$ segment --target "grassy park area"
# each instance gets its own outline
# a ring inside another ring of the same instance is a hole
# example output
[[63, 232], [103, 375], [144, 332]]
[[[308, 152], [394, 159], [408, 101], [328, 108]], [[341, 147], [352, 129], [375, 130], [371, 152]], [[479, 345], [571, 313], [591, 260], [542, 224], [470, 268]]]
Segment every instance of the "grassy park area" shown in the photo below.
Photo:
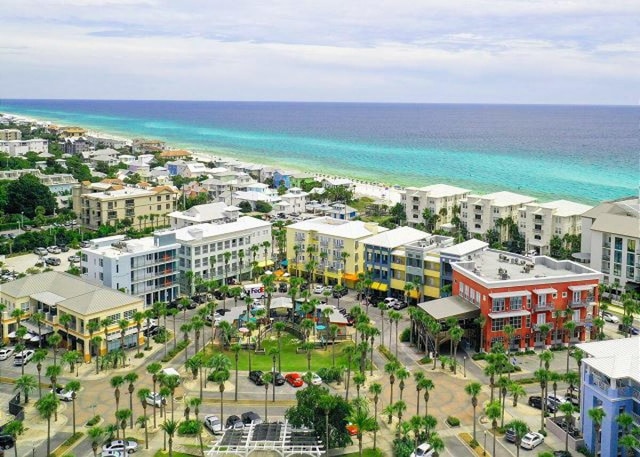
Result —
[[[296, 352], [297, 347], [301, 346], [301, 341], [289, 334], [284, 334], [281, 339], [281, 363], [283, 372], [302, 371], [307, 371], [307, 356], [305, 351]], [[255, 370], [270, 371], [272, 367], [272, 358], [268, 355], [270, 348], [278, 348], [278, 344], [277, 340], [274, 336], [264, 341], [262, 345], [265, 350], [265, 354], [257, 354], [251, 350], [251, 368]], [[321, 368], [332, 366], [332, 346], [329, 344], [326, 349], [320, 348], [311, 351], [311, 369], [315, 371]], [[354, 344], [350, 341], [336, 344], [335, 352], [336, 356], [336, 366], [346, 366], [347, 358], [343, 353], [345, 347]], [[249, 351], [244, 349], [239, 354], [239, 360], [238, 362], [239, 370], [249, 370]], [[214, 348], [208, 347], [208, 353], [217, 353], [222, 352], [229, 357], [235, 369], [235, 353], [230, 350], [221, 350], [221, 346], [214, 346]], [[357, 367], [355, 357], [351, 366]]]

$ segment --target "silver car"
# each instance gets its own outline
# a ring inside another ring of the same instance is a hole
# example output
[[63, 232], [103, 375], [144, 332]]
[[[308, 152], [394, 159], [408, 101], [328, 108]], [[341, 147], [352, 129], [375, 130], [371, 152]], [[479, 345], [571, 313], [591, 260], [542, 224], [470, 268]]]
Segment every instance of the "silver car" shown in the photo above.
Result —
[[207, 415], [204, 419], [204, 424], [206, 428], [214, 434], [223, 434], [223, 427], [221, 422], [218, 416], [214, 415]]
[[102, 450], [103, 454], [109, 451], [114, 451], [125, 452], [129, 454], [136, 452], [138, 447], [138, 443], [134, 441], [124, 440], [114, 440], [102, 446]]

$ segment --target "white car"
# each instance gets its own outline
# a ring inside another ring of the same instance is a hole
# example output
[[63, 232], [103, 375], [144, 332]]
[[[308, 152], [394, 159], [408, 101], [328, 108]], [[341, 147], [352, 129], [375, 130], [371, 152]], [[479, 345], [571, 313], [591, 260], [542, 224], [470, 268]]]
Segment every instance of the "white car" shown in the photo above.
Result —
[[603, 312], [603, 319], [607, 322], [618, 324], [620, 321], [618, 317], [609, 312]]
[[65, 390], [63, 387], [55, 387], [57, 388], [51, 390], [50, 393], [55, 393], [59, 400], [66, 401], [68, 402], [73, 400], [73, 392]]
[[0, 349], [0, 360], [7, 360], [14, 352], [14, 348], [12, 347], [5, 347], [7, 348]]
[[114, 450], [111, 450], [107, 451], [102, 451], [101, 453], [101, 457], [125, 457], [126, 455], [127, 454], [123, 451]]
[[544, 438], [542, 434], [535, 432], [529, 432], [522, 438], [521, 442], [521, 446], [523, 449], [527, 449], [531, 450], [544, 442]]
[[432, 457], [435, 451], [434, 450], [430, 444], [425, 442], [418, 446], [410, 456], [411, 457]]
[[325, 288], [323, 285], [316, 285], [313, 290], [313, 293], [316, 294], [321, 294], [324, 292]]
[[146, 403], [155, 407], [160, 407], [164, 404], [166, 403], [166, 399], [161, 395], [160, 394], [155, 392], [151, 392], [145, 399]]
[[333, 291], [333, 286], [329, 285], [327, 286], [325, 286], [323, 293], [325, 292], [332, 293]]
[[316, 373], [312, 373], [310, 374], [311, 378], [310, 380], [312, 385], [321, 385], [322, 383], [323, 382], [321, 377]]
[[138, 447], [138, 443], [134, 441], [114, 440], [102, 446], [102, 451], [104, 456], [105, 451], [106, 452], [112, 451], [125, 452], [129, 454], [136, 452]]
[[218, 416], [212, 415], [207, 415], [204, 419], [204, 424], [206, 428], [214, 434], [222, 434], [224, 430], [221, 422]]
[[61, 249], [57, 246], [51, 246], [46, 248], [49, 253], [54, 254], [59, 254], [61, 253]]
[[33, 358], [35, 351], [33, 350], [24, 350], [19, 353], [14, 354], [14, 358], [13, 365], [16, 366], [21, 366], [25, 365]]
[[560, 405], [567, 402], [566, 398], [559, 397], [552, 394], [547, 396], [547, 403], [552, 405], [558, 410]]

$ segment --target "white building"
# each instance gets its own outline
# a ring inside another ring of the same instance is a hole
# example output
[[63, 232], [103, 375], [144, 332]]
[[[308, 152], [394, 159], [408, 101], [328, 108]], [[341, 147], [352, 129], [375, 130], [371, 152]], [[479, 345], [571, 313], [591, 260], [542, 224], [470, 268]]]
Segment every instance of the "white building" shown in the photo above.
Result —
[[142, 298], [147, 309], [157, 302], [169, 302], [180, 295], [179, 283], [178, 260], [177, 252], [180, 246], [176, 241], [175, 232], [156, 233], [155, 236], [132, 240], [127, 240], [124, 235], [119, 235], [92, 240], [90, 247], [81, 249], [81, 265], [82, 277], [90, 282], [103, 285]]
[[305, 211], [308, 193], [302, 191], [300, 188], [292, 187], [284, 194], [280, 196], [281, 201], [274, 204], [273, 209], [274, 213], [278, 214], [280, 213], [289, 214], [293, 213], [300, 214]]
[[31, 139], [29, 140], [16, 140], [0, 141], [0, 151], [8, 154], [11, 156], [20, 156], [24, 155], [28, 152], [42, 153], [48, 151], [48, 141], [43, 139]]
[[435, 184], [430, 186], [420, 187], [407, 187], [401, 194], [401, 202], [405, 208], [407, 222], [410, 226], [414, 226], [420, 223], [424, 223], [423, 213], [427, 208], [434, 214], [440, 215], [440, 219], [436, 224], [435, 228], [440, 228], [441, 225], [450, 223], [453, 213], [454, 206], [459, 206], [461, 200], [469, 196], [470, 190], [444, 184]]
[[22, 138], [22, 132], [18, 129], [0, 129], [0, 141], [4, 141], [21, 140]]
[[[462, 223], [467, 229], [470, 236], [479, 235], [484, 235], [488, 230], [493, 229], [501, 230], [496, 225], [498, 220], [505, 220], [509, 218], [517, 225], [519, 216], [519, 210], [523, 205], [536, 201], [534, 197], [527, 196], [506, 191], [502, 191], [484, 195], [470, 194], [465, 198], [460, 201], [461, 211], [460, 218]], [[502, 227], [501, 234], [502, 241], [506, 240], [507, 231], [507, 227]]]
[[625, 287], [640, 291], [640, 199], [634, 196], [612, 201], [604, 202], [586, 212], [582, 216], [582, 225], [581, 248], [584, 254], [590, 255], [590, 267], [600, 271], [604, 274], [604, 283], [612, 285], [618, 284], [618, 292], [622, 292]]
[[204, 223], [221, 224], [237, 221], [239, 216], [239, 208], [235, 206], [229, 206], [223, 202], [217, 202], [194, 206], [185, 211], [176, 211], [169, 214], [170, 222], [172, 228], [180, 228]]
[[[271, 223], [250, 217], [240, 217], [237, 221], [224, 224], [200, 224], [173, 230], [177, 241], [181, 246], [179, 253], [179, 268], [182, 273], [183, 284], [194, 289], [194, 284], [189, 284], [185, 272], [192, 271], [195, 277], [199, 277], [205, 280], [217, 280], [222, 281], [234, 278], [238, 278], [241, 274], [247, 276], [251, 271], [254, 258], [258, 265], [264, 267], [272, 264], [270, 258], [265, 259], [262, 243], [272, 241]], [[260, 247], [255, 253], [251, 250], [252, 245]], [[230, 253], [229, 259], [225, 263], [225, 253]], [[188, 291], [189, 287], [185, 287], [184, 291]]]
[[523, 206], [519, 211], [518, 227], [520, 232], [525, 238], [526, 251], [535, 251], [542, 255], [549, 255], [551, 239], [555, 236], [562, 238], [566, 235], [575, 235], [580, 236], [582, 214], [591, 209], [591, 206], [564, 200], [557, 200], [546, 203], [530, 203]]

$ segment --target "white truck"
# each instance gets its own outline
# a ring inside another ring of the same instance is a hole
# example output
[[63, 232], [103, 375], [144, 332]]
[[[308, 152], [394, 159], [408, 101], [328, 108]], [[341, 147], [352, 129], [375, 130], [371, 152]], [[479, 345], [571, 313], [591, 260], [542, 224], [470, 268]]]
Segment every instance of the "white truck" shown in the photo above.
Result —
[[248, 284], [243, 286], [243, 292], [241, 296], [243, 299], [248, 296], [254, 299], [263, 299], [265, 296], [264, 285], [261, 283], [254, 284]]

